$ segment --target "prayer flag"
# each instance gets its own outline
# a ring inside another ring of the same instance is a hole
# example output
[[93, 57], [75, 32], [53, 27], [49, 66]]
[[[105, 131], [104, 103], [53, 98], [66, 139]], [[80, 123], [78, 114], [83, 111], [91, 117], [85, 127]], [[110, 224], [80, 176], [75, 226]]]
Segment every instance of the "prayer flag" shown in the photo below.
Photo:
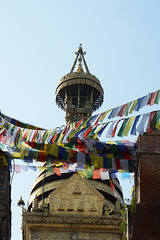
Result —
[[156, 125], [155, 127], [160, 130], [160, 120]]
[[151, 123], [154, 117], [156, 112], [154, 111], [155, 112], [151, 112], [149, 117], [146, 129], [146, 132], [148, 132], [152, 133], [153, 131], [150, 125], [151, 125]]
[[112, 137], [114, 137], [119, 123], [122, 119], [121, 119], [119, 120], [118, 120], [112, 132]]
[[81, 152], [78, 152], [77, 155], [77, 164], [79, 165], [83, 164], [84, 166], [85, 162], [85, 154]]
[[125, 109], [127, 106], [127, 104], [126, 104], [122, 105], [122, 106], [118, 114], [116, 115], [121, 117], [124, 116]]
[[52, 168], [54, 169], [54, 173], [59, 176], [61, 176], [60, 169], [61, 168]]
[[132, 101], [128, 103], [127, 104], [127, 105], [125, 109], [124, 114], [126, 116], [128, 116], [129, 109], [132, 103]]
[[149, 116], [149, 113], [146, 113], [145, 115], [144, 113], [140, 123], [139, 124], [137, 128], [137, 132], [141, 135], [143, 135], [146, 123], [147, 120]]
[[154, 103], [157, 104], [159, 103], [160, 99], [160, 90], [158, 90], [157, 93]]
[[15, 165], [14, 171], [17, 173], [21, 173], [20, 165]]
[[129, 119], [128, 117], [126, 120], [125, 118], [118, 133], [117, 136], [122, 137], [123, 135], [124, 130], [126, 126]]
[[154, 103], [156, 96], [158, 92], [158, 91], [151, 93], [151, 95], [147, 104], [148, 105], [152, 106]]
[[93, 177], [91, 178], [96, 179], [100, 179], [101, 178], [100, 171], [98, 170], [93, 170], [92, 173], [93, 173]]
[[132, 128], [130, 134], [132, 135], [136, 135], [136, 127], [140, 117], [140, 114], [138, 117], [137, 115], [132, 126]]
[[64, 169], [62, 166], [60, 169], [60, 172], [61, 174], [68, 173], [68, 169]]
[[108, 138], [112, 137], [113, 127], [115, 123], [116, 122], [112, 122], [110, 127], [106, 135], [106, 139], [108, 136]]
[[102, 122], [107, 115], [112, 109], [109, 110], [103, 113], [102, 117], [100, 118], [100, 122]]
[[100, 138], [102, 134], [106, 127], [107, 127], [108, 123], [104, 123], [101, 127], [96, 133]]
[[94, 124], [96, 126], [98, 126], [98, 123], [101, 118], [103, 114], [104, 113], [101, 113], [98, 118]]
[[109, 180], [109, 171], [100, 171], [101, 180]]
[[127, 136], [130, 130], [135, 119], [135, 117], [131, 117], [127, 123], [125, 128], [123, 132], [123, 136]]
[[131, 114], [133, 112], [138, 101], [138, 99], [137, 99], [135, 100], [134, 100], [129, 112]]
[[158, 111], [156, 111], [154, 116], [150, 124], [150, 128], [154, 131], [158, 130], [157, 129], [156, 126], [160, 119], [160, 110]]

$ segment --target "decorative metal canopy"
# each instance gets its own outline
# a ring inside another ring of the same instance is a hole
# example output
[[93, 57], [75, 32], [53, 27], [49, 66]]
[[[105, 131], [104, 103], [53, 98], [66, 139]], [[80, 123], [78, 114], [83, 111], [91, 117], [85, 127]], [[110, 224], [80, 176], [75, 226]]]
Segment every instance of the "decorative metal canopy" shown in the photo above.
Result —
[[[66, 122], [73, 122], [78, 120], [84, 117], [89, 117], [92, 113], [92, 112], [96, 110], [102, 105], [103, 101], [103, 88], [102, 88], [99, 80], [95, 76], [90, 73], [84, 57], [84, 55], [87, 53], [83, 51], [81, 43], [78, 49], [78, 52], [75, 52], [76, 58], [70, 72], [66, 75], [62, 77], [58, 84], [56, 91], [56, 102], [58, 106], [66, 112]], [[78, 61], [78, 67], [76, 72], [74, 70]], [[83, 66], [85, 67], [85, 71], [83, 70]]]

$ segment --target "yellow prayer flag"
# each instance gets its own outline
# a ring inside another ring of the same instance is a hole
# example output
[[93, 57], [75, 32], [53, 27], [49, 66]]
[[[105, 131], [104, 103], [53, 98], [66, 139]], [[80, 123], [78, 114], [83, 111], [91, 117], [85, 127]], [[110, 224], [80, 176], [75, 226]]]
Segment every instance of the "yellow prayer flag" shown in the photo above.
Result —
[[58, 157], [59, 150], [57, 145], [56, 144], [52, 144], [52, 146], [50, 150], [51, 155], [55, 155], [53, 156]]
[[115, 141], [107, 141], [107, 144], [115, 144]]
[[21, 138], [24, 131], [23, 129], [20, 129], [20, 134], [17, 144], [17, 148], [20, 148]]
[[69, 129], [71, 129], [75, 128], [75, 121], [74, 123], [70, 123], [70, 125]]
[[122, 134], [123, 136], [127, 136], [130, 130], [135, 119], [135, 117], [131, 117], [127, 123], [127, 124]]
[[95, 133], [93, 137], [95, 140], [98, 136], [97, 133]]
[[91, 170], [90, 165], [85, 165], [85, 169], [88, 171], [90, 171]]
[[77, 172], [82, 178], [86, 178], [86, 174], [85, 169], [82, 171], [77, 171]]
[[57, 167], [63, 166], [63, 163], [58, 163], [60, 164], [55, 164], [56, 168]]
[[36, 167], [40, 170], [38, 171], [44, 170], [48, 169], [46, 168], [48, 167], [38, 166]]
[[95, 159], [95, 155], [91, 154], [89, 154], [90, 159], [92, 160], [91, 164], [94, 164]]
[[26, 138], [26, 142], [28, 142], [31, 134], [32, 132], [32, 130], [29, 130]]
[[69, 134], [68, 138], [73, 138], [74, 137], [76, 133], [80, 131], [80, 129], [76, 130], [73, 131], [73, 132]]
[[8, 164], [5, 157], [3, 155], [0, 163], [0, 166], [8, 166]]
[[134, 190], [134, 185], [131, 190], [130, 195], [131, 196]]
[[12, 155], [13, 158], [16, 158], [23, 159], [22, 153], [20, 152], [13, 152]]
[[106, 111], [102, 117], [100, 119], [101, 123], [103, 121], [106, 116], [112, 109], [111, 109], [107, 111]]
[[103, 166], [103, 157], [96, 155], [90, 155], [90, 157], [92, 160], [92, 164], [93, 164], [95, 168], [102, 168]]
[[57, 144], [60, 144], [61, 143], [64, 136], [63, 131], [62, 131], [58, 139]]
[[134, 100], [134, 102], [132, 104], [131, 108], [129, 112], [131, 114], [135, 108], [136, 105], [138, 101], [138, 99]]
[[58, 150], [58, 145], [51, 143], [47, 144], [46, 145], [46, 153], [50, 154], [51, 155], [55, 155], [53, 156], [58, 157], [59, 149]]
[[107, 153], [106, 156], [107, 154], [107, 158], [112, 158], [110, 159], [114, 158], [114, 157], [113, 153]]
[[160, 120], [156, 125], [155, 127], [160, 130]]

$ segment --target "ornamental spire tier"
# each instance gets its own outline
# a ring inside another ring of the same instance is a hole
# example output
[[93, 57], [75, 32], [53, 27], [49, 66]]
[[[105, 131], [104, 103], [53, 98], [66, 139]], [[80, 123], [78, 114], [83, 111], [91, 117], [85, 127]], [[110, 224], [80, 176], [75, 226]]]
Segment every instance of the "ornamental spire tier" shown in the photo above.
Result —
[[[88, 117], [96, 110], [102, 105], [104, 92], [99, 80], [95, 76], [90, 73], [84, 57], [84, 55], [87, 53], [83, 51], [81, 43], [76, 53], [75, 51], [76, 57], [74, 63], [70, 72], [62, 77], [58, 84], [56, 91], [56, 104], [62, 109], [66, 112], [66, 121], [71, 123], [79, 120], [85, 117]], [[77, 70], [75, 71], [76, 64], [78, 65]], [[83, 66], [85, 68], [84, 72]]]

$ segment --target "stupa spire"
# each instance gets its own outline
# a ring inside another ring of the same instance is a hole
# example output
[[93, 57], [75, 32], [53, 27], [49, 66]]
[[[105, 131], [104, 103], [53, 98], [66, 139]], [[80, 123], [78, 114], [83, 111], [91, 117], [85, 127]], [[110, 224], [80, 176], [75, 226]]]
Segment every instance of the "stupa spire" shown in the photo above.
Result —
[[70, 72], [71, 74], [74, 70], [75, 66], [78, 60], [79, 62], [78, 68], [79, 66], [82, 67], [83, 70], [82, 64], [82, 60], [86, 69], [86, 72], [89, 73], [90, 73], [84, 57], [84, 56], [86, 53], [87, 52], [83, 52], [82, 45], [83, 44], [80, 44], [77, 52], [74, 53], [77, 55], [71, 70]]
[[[83, 52], [82, 44], [80, 44], [77, 52], [75, 52], [76, 58], [71, 69], [70, 73], [64, 76], [59, 82], [56, 91], [56, 102], [58, 106], [66, 112], [66, 122], [72, 122], [77, 121], [85, 117], [91, 116], [92, 112], [98, 109], [102, 105], [103, 101], [103, 88], [102, 88], [99, 80], [95, 76], [90, 73], [86, 62], [84, 56], [87, 52]], [[75, 72], [75, 67], [78, 62], [78, 67]], [[84, 72], [83, 66], [86, 70]]]

